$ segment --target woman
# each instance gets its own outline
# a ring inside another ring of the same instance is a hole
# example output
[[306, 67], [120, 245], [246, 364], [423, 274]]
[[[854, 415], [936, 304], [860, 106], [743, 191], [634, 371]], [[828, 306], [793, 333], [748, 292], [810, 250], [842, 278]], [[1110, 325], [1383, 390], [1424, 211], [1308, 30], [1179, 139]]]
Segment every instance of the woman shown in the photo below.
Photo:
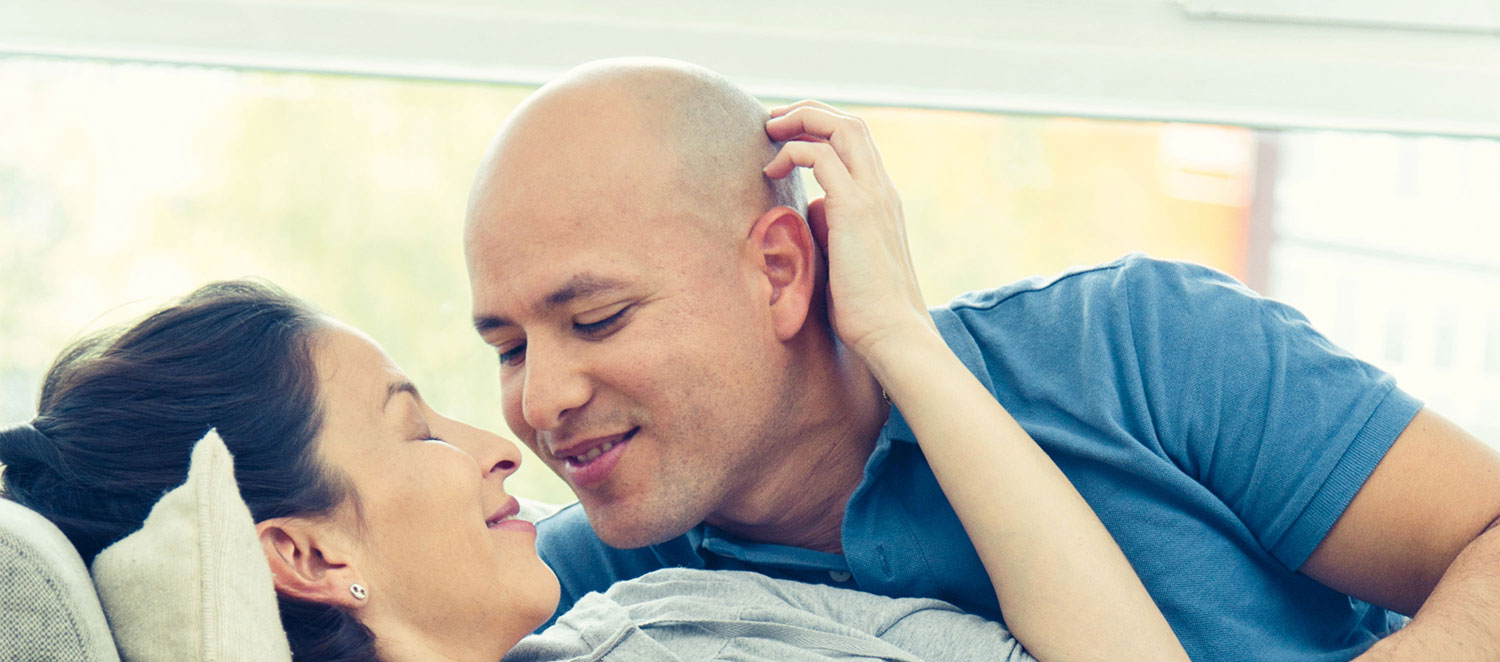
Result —
[[[236, 481], [254, 519], [275, 582], [284, 626], [297, 660], [497, 660], [551, 615], [558, 598], [557, 580], [534, 552], [534, 528], [513, 518], [519, 508], [502, 484], [521, 462], [515, 444], [437, 414], [373, 340], [269, 286], [247, 281], [210, 285], [121, 332], [96, 336], [65, 351], [47, 374], [35, 420], [0, 434], [5, 495], [47, 516], [65, 532], [86, 561], [139, 527], [160, 495], [184, 481], [192, 444], [215, 427], [234, 456]], [[801, 148], [828, 138], [788, 109], [779, 110], [768, 129], [794, 141], [767, 168], [767, 176], [784, 177], [795, 166], [812, 167], [830, 197], [813, 215], [815, 231], [828, 251], [835, 330], [864, 359], [908, 421], [989, 572], [1012, 631], [1040, 658], [1187, 659], [1168, 626], [1102, 525], [1056, 467], [961, 365], [930, 326], [908, 264], [899, 204], [879, 179], [862, 190], [819, 151]], [[874, 221], [841, 225], [835, 199], [849, 204], [862, 195]]]

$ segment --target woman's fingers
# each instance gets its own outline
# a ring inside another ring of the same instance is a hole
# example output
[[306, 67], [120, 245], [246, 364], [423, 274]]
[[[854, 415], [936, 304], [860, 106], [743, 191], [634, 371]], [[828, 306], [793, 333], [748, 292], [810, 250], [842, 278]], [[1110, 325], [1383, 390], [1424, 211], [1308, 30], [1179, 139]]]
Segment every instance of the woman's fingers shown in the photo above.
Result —
[[815, 139], [825, 141], [832, 145], [850, 172], [858, 176], [872, 175], [883, 179], [883, 173], [879, 167], [879, 156], [867, 127], [862, 119], [841, 113], [825, 105], [809, 101], [795, 104], [783, 113], [770, 120], [766, 126], [768, 136], [777, 141], [789, 141]]
[[814, 107], [841, 114], [847, 114], [828, 104], [823, 102], [811, 99], [805, 99], [803, 100], [770, 109], [769, 111], [772, 118], [778, 117], [792, 110], [803, 107]]
[[809, 202], [807, 209], [807, 222], [819, 247], [824, 247], [825, 257], [827, 253], [826, 248], [828, 244], [828, 229], [826, 213], [826, 198], [820, 197]]
[[785, 143], [764, 171], [772, 179], [786, 178], [797, 166], [810, 168], [827, 197], [809, 204], [807, 219], [817, 244], [826, 252], [829, 267], [828, 288], [830, 320], [840, 339], [861, 355], [883, 345], [882, 338], [896, 337], [913, 322], [932, 325], [921, 299], [907, 246], [900, 200], [886, 173], [865, 122], [819, 102], [804, 101], [774, 110], [766, 128], [768, 137]]
[[773, 179], [780, 179], [786, 177], [798, 166], [812, 169], [815, 179], [828, 195], [850, 195], [855, 186], [852, 176], [833, 146], [827, 143], [798, 141], [792, 141], [786, 143], [763, 171], [765, 175]]

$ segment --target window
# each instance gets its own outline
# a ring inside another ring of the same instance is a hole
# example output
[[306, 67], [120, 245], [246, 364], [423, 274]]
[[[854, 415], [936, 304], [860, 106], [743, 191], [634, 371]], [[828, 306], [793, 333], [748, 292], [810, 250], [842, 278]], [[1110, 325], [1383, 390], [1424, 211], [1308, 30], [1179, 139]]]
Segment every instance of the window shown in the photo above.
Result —
[[1494, 344], [1494, 321], [1500, 313], [1500, 206], [1500, 140], [1319, 132], [1289, 132], [1277, 137], [1279, 157], [1269, 178], [1275, 190], [1270, 216], [1273, 236], [1268, 293], [1299, 308], [1337, 344], [1395, 374], [1403, 387], [1487, 442], [1500, 447], [1500, 376], [1488, 347]]
[[[460, 232], [472, 172], [499, 123], [531, 87], [13, 57], [0, 60], [0, 122], [27, 129], [0, 134], [0, 422], [32, 416], [40, 377], [55, 354], [83, 329], [132, 317], [210, 280], [258, 274], [376, 337], [445, 414], [502, 432], [495, 358], [472, 333]], [[894, 107], [850, 107], [868, 120], [905, 202], [914, 255], [929, 302], [940, 303], [961, 292], [1137, 251], [1206, 263], [1299, 307], [1335, 342], [1395, 373], [1403, 385], [1480, 436], [1500, 444], [1496, 319], [1500, 319], [1500, 262], [1485, 247], [1500, 245], [1492, 219], [1500, 217], [1500, 148], [1496, 142], [1327, 132], [1268, 133], [1226, 126], [1095, 120]], [[567, 489], [534, 460], [518, 473], [519, 492], [546, 500], [569, 500]]]

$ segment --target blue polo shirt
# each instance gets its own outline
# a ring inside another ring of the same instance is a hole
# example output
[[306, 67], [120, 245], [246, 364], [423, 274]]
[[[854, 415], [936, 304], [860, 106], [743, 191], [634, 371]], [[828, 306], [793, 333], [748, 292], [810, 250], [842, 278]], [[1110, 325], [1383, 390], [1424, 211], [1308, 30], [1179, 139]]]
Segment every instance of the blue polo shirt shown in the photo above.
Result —
[[[1348, 660], [1405, 622], [1402, 617], [1338, 593], [1297, 572], [1421, 405], [1397, 388], [1390, 376], [1334, 347], [1292, 308], [1256, 295], [1229, 277], [1204, 267], [1131, 255], [1111, 263], [962, 296], [931, 313], [948, 345], [1066, 473], [1114, 536], [1194, 660]], [[703, 524], [665, 543], [632, 550], [612, 549], [597, 539], [577, 504], [540, 523], [539, 551], [563, 584], [559, 614], [584, 594], [662, 567], [753, 570], [770, 576], [836, 585], [897, 597], [933, 597], [999, 621], [1001, 614], [987, 574], [899, 412], [892, 411], [843, 516], [843, 555], [743, 540]]]

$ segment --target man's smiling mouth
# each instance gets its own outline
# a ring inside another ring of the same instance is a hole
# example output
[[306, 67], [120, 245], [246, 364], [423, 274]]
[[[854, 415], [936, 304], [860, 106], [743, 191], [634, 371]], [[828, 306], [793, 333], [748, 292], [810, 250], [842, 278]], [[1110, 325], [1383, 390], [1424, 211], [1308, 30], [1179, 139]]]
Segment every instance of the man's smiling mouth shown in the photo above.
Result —
[[626, 443], [641, 429], [636, 427], [623, 434], [613, 436], [579, 453], [563, 456], [562, 459], [568, 464], [575, 467], [585, 466], [616, 446]]

